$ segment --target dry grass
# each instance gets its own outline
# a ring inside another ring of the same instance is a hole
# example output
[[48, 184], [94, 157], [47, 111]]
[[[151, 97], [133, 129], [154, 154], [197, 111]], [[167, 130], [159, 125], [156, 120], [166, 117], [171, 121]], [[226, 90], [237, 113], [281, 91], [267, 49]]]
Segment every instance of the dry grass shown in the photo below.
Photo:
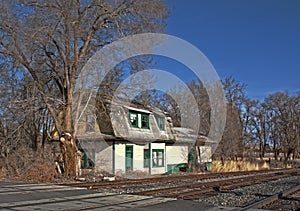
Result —
[[53, 156], [51, 155], [50, 150], [43, 150], [39, 149], [38, 151], [34, 151], [28, 147], [22, 146], [17, 149], [8, 156], [3, 163], [2, 171], [0, 167], [0, 179], [2, 174], [4, 178], [4, 176], [10, 180], [15, 180], [27, 182], [53, 182], [57, 174], [53, 160]]
[[212, 170], [212, 172], [228, 172], [243, 171], [247, 171], [265, 169], [269, 169], [269, 167], [268, 163], [264, 162], [261, 164], [258, 162], [252, 163], [254, 162], [244, 161], [225, 161], [223, 166], [221, 161], [213, 161]]
[[5, 178], [7, 175], [6, 169], [3, 167], [0, 169], [0, 182], [1, 180], [1, 179]]
[[30, 164], [20, 177], [19, 175], [19, 179], [28, 182], [54, 182], [57, 175], [57, 172], [53, 163], [48, 162], [43, 163], [39, 162], [36, 162], [31, 165]]

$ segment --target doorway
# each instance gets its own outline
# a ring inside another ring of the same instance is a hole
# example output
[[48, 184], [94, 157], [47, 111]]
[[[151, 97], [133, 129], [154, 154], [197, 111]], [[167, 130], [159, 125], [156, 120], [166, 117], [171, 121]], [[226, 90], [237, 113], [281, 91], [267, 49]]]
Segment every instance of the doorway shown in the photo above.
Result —
[[125, 154], [125, 167], [126, 171], [132, 171], [133, 169], [133, 146], [131, 145], [126, 145]]

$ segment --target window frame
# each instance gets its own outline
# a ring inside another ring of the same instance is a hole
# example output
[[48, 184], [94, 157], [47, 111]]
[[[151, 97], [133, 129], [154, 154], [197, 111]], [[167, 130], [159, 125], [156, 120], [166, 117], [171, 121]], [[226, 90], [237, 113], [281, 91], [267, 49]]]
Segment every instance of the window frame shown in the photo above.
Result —
[[[160, 131], [166, 131], [166, 122], [165, 117], [157, 115], [155, 116], [156, 118], [155, 117], [157, 124]], [[163, 127], [162, 129], [161, 124], [163, 126]], [[164, 123], [162, 124], [160, 123]]]
[[[152, 149], [152, 167], [155, 168], [165, 167], [165, 150], [163, 149]], [[160, 151], [162, 155], [160, 158], [159, 153]], [[153, 161], [156, 160], [156, 163]], [[155, 155], [156, 153], [156, 157]], [[161, 163], [160, 161], [161, 159]]]
[[[137, 112], [129, 111], [129, 121], [130, 127], [135, 128], [139, 128], [138, 125], [139, 127], [138, 122], [139, 122], [138, 113]], [[132, 124], [131, 119], [131, 115], [136, 115], [136, 120], [135, 118], [136, 124], [134, 125]]]
[[85, 131], [88, 132], [95, 132], [95, 128], [96, 120], [94, 115], [92, 114], [87, 114], [86, 117], [86, 126]]
[[[141, 127], [139, 128], [146, 129], [150, 129], [150, 115], [149, 114], [141, 113], [140, 112], [141, 118]], [[147, 125], [145, 126], [143, 126], [143, 117], [147, 117]]]
[[149, 168], [150, 166], [150, 149], [144, 149], [144, 158], [143, 167], [145, 168]]
[[[128, 121], [131, 128], [148, 129], [150, 129], [150, 114], [146, 113], [138, 112], [129, 110], [128, 115]], [[136, 115], [136, 125], [132, 124], [131, 120], [131, 116], [133, 115]], [[147, 121], [146, 120], [146, 124], [147, 125], [143, 126], [143, 118], [146, 117]]]

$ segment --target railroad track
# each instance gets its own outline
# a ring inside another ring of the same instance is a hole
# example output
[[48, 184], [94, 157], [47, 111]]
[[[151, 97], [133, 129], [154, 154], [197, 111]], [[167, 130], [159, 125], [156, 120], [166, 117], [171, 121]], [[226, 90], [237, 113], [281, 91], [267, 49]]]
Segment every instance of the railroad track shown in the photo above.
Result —
[[198, 199], [204, 195], [211, 195], [232, 190], [238, 188], [258, 184], [287, 177], [289, 177], [297, 172], [298, 172], [299, 174], [300, 170], [291, 170], [283, 172], [274, 172], [267, 174], [262, 174], [258, 175], [242, 176], [244, 177], [234, 176], [233, 178], [224, 180], [224, 179], [208, 182], [200, 182], [187, 186], [183, 185], [175, 187], [160, 188], [152, 190], [147, 190], [135, 193], [139, 195], [167, 197], [180, 199], [193, 200]]
[[243, 207], [245, 208], [237, 209], [240, 211], [244, 211], [254, 209], [261, 209], [259, 208], [270, 210], [300, 210], [300, 185], [297, 185], [289, 189], [276, 194], [270, 196], [263, 199], [250, 204], [250, 205]]
[[110, 182], [92, 183], [79, 183], [67, 184], [71, 186], [75, 186], [84, 187], [88, 189], [95, 189], [99, 190], [106, 189], [119, 189], [121, 190], [126, 189], [125, 193], [148, 196], [154, 196], [193, 200], [206, 195], [211, 195], [229, 191], [236, 188], [248, 186], [292, 176], [293, 175], [300, 175], [300, 169], [282, 169], [278, 170], [266, 170], [262, 171], [240, 172], [217, 173], [201, 174], [178, 175], [172, 176], [161, 176], [152, 178], [131, 180], [123, 180]]
[[75, 183], [61, 184], [64, 185], [80, 187], [85, 187], [89, 189], [95, 189], [118, 188], [134, 186], [139, 185], [147, 186], [148, 185], [158, 185], [165, 184], [167, 185], [171, 183], [191, 181], [195, 181], [199, 180], [199, 181], [215, 179], [227, 179], [228, 177], [239, 176], [246, 176], [251, 174], [256, 175], [264, 174], [268, 174], [272, 172], [279, 173], [291, 171], [291, 169], [279, 169], [275, 170], [261, 170], [245, 172], [229, 172], [217, 173], [195, 174], [173, 175], [169, 176], [165, 175], [149, 178], [141, 179], [123, 179], [114, 181], [88, 182], [77, 182]]

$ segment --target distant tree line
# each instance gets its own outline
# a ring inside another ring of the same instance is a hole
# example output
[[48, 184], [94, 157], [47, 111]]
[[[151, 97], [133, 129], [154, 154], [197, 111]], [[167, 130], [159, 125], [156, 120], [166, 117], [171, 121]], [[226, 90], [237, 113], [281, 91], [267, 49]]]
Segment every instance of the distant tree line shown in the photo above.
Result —
[[[232, 77], [228, 77], [223, 80], [224, 93], [227, 100], [227, 112], [225, 129], [221, 140], [213, 156], [216, 159], [230, 159], [234, 160], [238, 158], [245, 159], [260, 158], [264, 158], [268, 152], [278, 161], [281, 152], [281, 159], [287, 160], [291, 158], [299, 158], [300, 146], [300, 93], [292, 95], [287, 92], [277, 92], [269, 95], [261, 101], [250, 99], [246, 94], [246, 84], [239, 82]], [[172, 96], [177, 95], [177, 99], [185, 100], [185, 94], [179, 86], [167, 94], [160, 94], [154, 90], [143, 93], [136, 98], [146, 105], [151, 105], [160, 108], [168, 113], [172, 117], [174, 126], [180, 126], [181, 118], [189, 119], [194, 117], [193, 114], [181, 114], [178, 106]], [[198, 80], [194, 80], [187, 84], [189, 88], [192, 92], [197, 101], [200, 119], [200, 129], [199, 134], [204, 135], [208, 135], [210, 124], [210, 114], [211, 110], [209, 102], [209, 97], [202, 83]]]

